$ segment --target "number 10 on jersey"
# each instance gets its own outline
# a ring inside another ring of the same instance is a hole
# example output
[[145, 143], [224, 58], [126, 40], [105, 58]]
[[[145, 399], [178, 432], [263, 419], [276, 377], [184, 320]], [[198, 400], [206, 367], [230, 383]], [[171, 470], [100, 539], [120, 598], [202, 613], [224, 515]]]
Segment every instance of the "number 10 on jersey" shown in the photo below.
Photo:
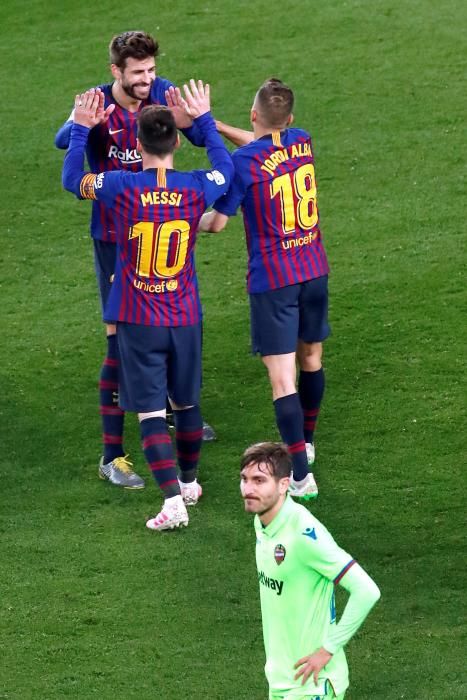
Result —
[[[142, 277], [148, 277], [155, 276], [163, 278], [175, 277], [183, 268], [186, 260], [189, 240], [190, 226], [188, 222], [184, 220], [166, 221], [158, 226], [152, 222], [139, 222], [130, 227], [128, 236], [129, 240], [138, 238], [138, 250], [136, 266], [136, 273]], [[170, 254], [170, 265], [169, 262], [169, 250]]]

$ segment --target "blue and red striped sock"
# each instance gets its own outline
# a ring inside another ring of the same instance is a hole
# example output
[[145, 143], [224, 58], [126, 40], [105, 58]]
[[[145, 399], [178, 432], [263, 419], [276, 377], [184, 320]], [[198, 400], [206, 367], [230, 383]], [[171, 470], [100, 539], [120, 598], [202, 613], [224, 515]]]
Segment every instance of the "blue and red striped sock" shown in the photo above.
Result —
[[150, 469], [157, 483], [167, 499], [180, 494], [180, 490], [175, 463], [173, 447], [167, 426], [165, 418], [160, 417], [143, 419], [140, 424], [142, 443], [143, 450]]
[[115, 458], [124, 455], [123, 446], [124, 412], [118, 405], [118, 347], [117, 338], [115, 334], [107, 337], [108, 349], [101, 370], [99, 385], [100, 412], [102, 420], [104, 463], [109, 463]]
[[184, 410], [175, 410], [174, 415], [176, 430], [176, 438], [177, 458], [181, 473], [181, 480], [185, 483], [190, 483], [196, 478], [200, 451], [202, 443], [203, 423], [201, 412], [199, 406], [195, 406]]
[[283, 441], [287, 446], [292, 459], [293, 467], [293, 476], [295, 481], [300, 481], [306, 477], [308, 473], [308, 465], [304, 435], [303, 430], [303, 413], [298, 394], [294, 393], [275, 400], [274, 405], [276, 417], [276, 422]]
[[298, 389], [301, 403], [304, 415], [304, 433], [306, 442], [312, 443], [314, 439], [314, 433], [317, 421], [319, 415], [321, 402], [324, 394], [325, 384], [325, 377], [323, 367], [318, 370], [313, 372], [301, 371], [299, 375]]

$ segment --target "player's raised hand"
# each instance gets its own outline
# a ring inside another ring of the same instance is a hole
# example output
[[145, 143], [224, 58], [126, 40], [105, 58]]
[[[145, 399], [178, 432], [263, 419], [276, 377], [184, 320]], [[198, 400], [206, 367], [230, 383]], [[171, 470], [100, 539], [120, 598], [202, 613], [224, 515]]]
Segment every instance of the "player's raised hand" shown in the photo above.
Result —
[[210, 87], [208, 83], [204, 84], [201, 80], [196, 81], [192, 78], [189, 82], [189, 86], [185, 84], [184, 89], [185, 96], [190, 116], [194, 119], [210, 111]]
[[182, 96], [179, 87], [170, 86], [168, 90], [165, 91], [165, 95], [168, 108], [170, 109], [174, 117], [177, 128], [181, 129], [192, 127], [192, 118], [189, 113], [188, 105]]
[[75, 100], [75, 105], [73, 115], [74, 122], [88, 128], [92, 128], [107, 119], [115, 108], [114, 104], [110, 105], [104, 110], [104, 94], [99, 88], [89, 90], [83, 93], [76, 95]]
[[99, 88], [95, 89], [100, 93], [99, 96], [99, 102], [96, 116], [100, 119], [100, 123], [106, 122], [111, 114], [115, 108], [115, 104], [113, 103], [109, 104], [105, 109], [105, 100], [104, 93]]
[[313, 675], [315, 685], [318, 685], [318, 675], [321, 670], [330, 660], [332, 656], [323, 646], [315, 652], [298, 660], [294, 666], [294, 669], [301, 667], [299, 671], [295, 674], [294, 679], [296, 680], [303, 675], [301, 684], [304, 685], [312, 673]]

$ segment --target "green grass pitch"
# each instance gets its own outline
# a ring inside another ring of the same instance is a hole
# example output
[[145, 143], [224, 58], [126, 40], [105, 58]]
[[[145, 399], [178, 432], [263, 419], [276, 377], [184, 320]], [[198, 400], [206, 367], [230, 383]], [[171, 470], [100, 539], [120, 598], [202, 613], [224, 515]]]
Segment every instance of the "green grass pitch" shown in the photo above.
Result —
[[[162, 499], [150, 480], [144, 493], [125, 493], [96, 479], [100, 445], [96, 384], [104, 343], [88, 233], [89, 206], [60, 189], [61, 154], [52, 147], [55, 130], [69, 114], [75, 93], [108, 79], [107, 46], [113, 33], [143, 27], [161, 41], [158, 73], [179, 83], [198, 76], [211, 83], [214, 115], [245, 128], [254, 91], [265, 78], [275, 74], [296, 90], [295, 123], [311, 131], [314, 138], [322, 228], [332, 270], [330, 281], [332, 334], [325, 348], [327, 389], [317, 434], [317, 473], [321, 494], [312, 510], [379, 583], [383, 598], [347, 650], [352, 678], [347, 700], [450, 700], [466, 698], [462, 614], [463, 597], [461, 524], [465, 507], [465, 311], [465, 161], [461, 134], [466, 111], [464, 34], [467, 6], [458, 0], [383, 0], [269, 1], [185, 0], [176, 3], [3, 1], [1, 13], [2, 93], [0, 373], [1, 489], [0, 700], [180, 700], [264, 700], [267, 695], [251, 520], [243, 513], [238, 491], [238, 457], [250, 442], [277, 437], [266, 374], [259, 360], [249, 355], [244, 239], [240, 216], [231, 221], [224, 234], [199, 239], [197, 258], [205, 316], [204, 414], [217, 430], [220, 441], [204, 448], [200, 470], [205, 493], [186, 531], [161, 536], [144, 529], [145, 517], [156, 512]], [[139, 473], [147, 475], [134, 416], [127, 416], [127, 444]], [[185, 142], [176, 159], [179, 168], [204, 167], [205, 155]]]

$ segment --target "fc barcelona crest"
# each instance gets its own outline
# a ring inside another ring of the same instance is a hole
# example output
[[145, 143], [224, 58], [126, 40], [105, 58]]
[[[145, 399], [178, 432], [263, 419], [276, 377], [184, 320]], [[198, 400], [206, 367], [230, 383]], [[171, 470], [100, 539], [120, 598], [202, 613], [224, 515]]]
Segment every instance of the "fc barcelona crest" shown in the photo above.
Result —
[[274, 557], [277, 565], [278, 565], [282, 564], [285, 558], [286, 554], [286, 550], [284, 546], [280, 544], [279, 544], [275, 546], [274, 553]]

